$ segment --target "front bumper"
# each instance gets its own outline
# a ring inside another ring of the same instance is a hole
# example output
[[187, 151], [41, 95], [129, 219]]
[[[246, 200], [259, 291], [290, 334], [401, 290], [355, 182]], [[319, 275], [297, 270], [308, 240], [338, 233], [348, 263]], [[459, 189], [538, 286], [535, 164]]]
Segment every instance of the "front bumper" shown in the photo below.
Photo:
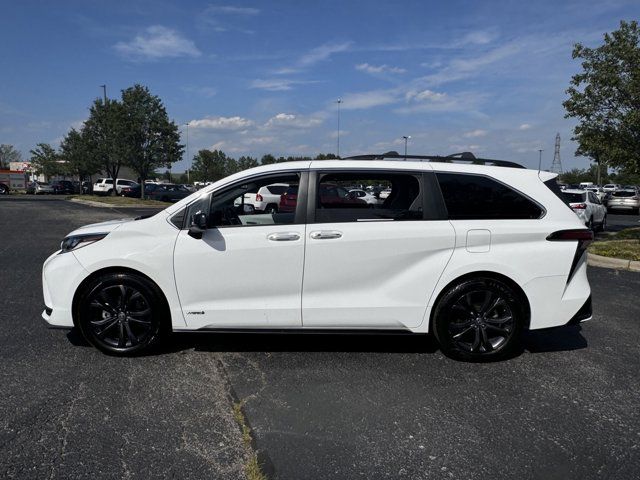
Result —
[[61, 254], [55, 252], [44, 262], [42, 274], [42, 284], [45, 309], [42, 314], [43, 320], [50, 326], [56, 328], [68, 328], [73, 327], [72, 306], [73, 298], [78, 286], [88, 274], [78, 261], [73, 252]]

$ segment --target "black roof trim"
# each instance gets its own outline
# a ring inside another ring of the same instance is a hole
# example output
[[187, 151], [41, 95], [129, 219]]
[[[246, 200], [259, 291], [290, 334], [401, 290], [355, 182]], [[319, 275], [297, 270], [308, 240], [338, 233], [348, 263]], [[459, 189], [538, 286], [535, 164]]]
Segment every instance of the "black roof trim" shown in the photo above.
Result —
[[474, 154], [470, 152], [465, 152], [457, 153], [446, 156], [412, 155], [403, 155], [393, 151], [380, 154], [368, 154], [351, 156], [342, 158], [342, 160], [383, 160], [387, 159], [394, 160], [414, 160], [432, 162], [457, 163], [468, 163], [480, 165], [497, 166], [516, 168], [527, 168], [519, 164], [509, 161], [480, 158], [476, 158]]

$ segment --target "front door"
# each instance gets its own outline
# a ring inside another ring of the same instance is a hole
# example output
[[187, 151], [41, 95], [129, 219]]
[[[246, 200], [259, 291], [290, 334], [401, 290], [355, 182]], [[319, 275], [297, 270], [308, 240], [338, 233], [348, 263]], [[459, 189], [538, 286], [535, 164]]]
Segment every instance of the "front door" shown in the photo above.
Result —
[[194, 238], [184, 228], [178, 235], [174, 255], [174, 267], [177, 289], [188, 328], [272, 328], [301, 327], [301, 294], [304, 259], [305, 226], [303, 221], [296, 221], [296, 213], [266, 213], [256, 211], [243, 201], [244, 194], [257, 192], [259, 188], [275, 183], [286, 183], [294, 187], [299, 185], [301, 174], [296, 172], [241, 181], [205, 197], [189, 207], [185, 224], [193, 213], [200, 211], [208, 214], [209, 226], [200, 239]]

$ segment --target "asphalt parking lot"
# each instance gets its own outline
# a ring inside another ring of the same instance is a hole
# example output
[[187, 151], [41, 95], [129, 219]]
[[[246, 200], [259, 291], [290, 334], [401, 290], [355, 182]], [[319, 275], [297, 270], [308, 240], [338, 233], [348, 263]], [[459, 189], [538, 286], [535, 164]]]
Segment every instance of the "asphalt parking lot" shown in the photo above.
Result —
[[[528, 334], [522, 354], [508, 361], [488, 364], [465, 364], [446, 359], [430, 339], [420, 336], [338, 336], [206, 334], [176, 334], [171, 347], [157, 355], [139, 358], [111, 358], [86, 345], [77, 333], [46, 329], [39, 320], [42, 307], [40, 276], [42, 262], [58, 245], [63, 236], [78, 225], [148, 213], [134, 209], [93, 208], [56, 199], [0, 198], [0, 378], [0, 478], [241, 478], [243, 465], [256, 450], [268, 478], [291, 479], [346, 478], [462, 478], [627, 479], [640, 477], [640, 274], [589, 268], [594, 300], [594, 320], [579, 326]], [[233, 415], [233, 405], [240, 401], [254, 441], [248, 446]], [[637, 215], [611, 215], [608, 222], [613, 230], [626, 223], [639, 226]]]

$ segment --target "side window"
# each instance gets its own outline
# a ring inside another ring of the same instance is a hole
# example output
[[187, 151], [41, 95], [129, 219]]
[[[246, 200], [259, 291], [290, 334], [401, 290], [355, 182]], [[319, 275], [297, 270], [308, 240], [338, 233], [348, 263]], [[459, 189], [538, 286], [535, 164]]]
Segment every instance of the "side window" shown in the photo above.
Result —
[[[408, 173], [388, 172], [345, 171], [333, 173], [319, 173], [316, 191], [315, 214], [315, 223], [383, 221], [423, 220], [423, 206], [420, 176]], [[369, 196], [360, 196], [356, 186], [372, 187], [372, 191], [378, 192]], [[381, 192], [388, 192], [384, 196]]]
[[449, 218], [453, 220], [482, 219], [537, 219], [542, 215], [543, 211], [538, 205], [518, 192], [503, 184], [486, 176], [479, 175], [448, 173], [436, 173], [448, 212]]
[[[272, 175], [235, 184], [221, 191], [214, 192], [211, 201], [208, 214], [210, 227], [228, 227], [270, 225], [283, 225], [295, 223], [295, 215], [297, 203], [297, 194], [300, 178], [300, 174], [284, 174], [282, 175]], [[279, 187], [273, 191], [283, 191], [283, 194], [272, 194], [268, 197], [259, 193], [261, 187], [267, 187], [267, 191], [272, 190], [268, 187], [275, 184]]]

